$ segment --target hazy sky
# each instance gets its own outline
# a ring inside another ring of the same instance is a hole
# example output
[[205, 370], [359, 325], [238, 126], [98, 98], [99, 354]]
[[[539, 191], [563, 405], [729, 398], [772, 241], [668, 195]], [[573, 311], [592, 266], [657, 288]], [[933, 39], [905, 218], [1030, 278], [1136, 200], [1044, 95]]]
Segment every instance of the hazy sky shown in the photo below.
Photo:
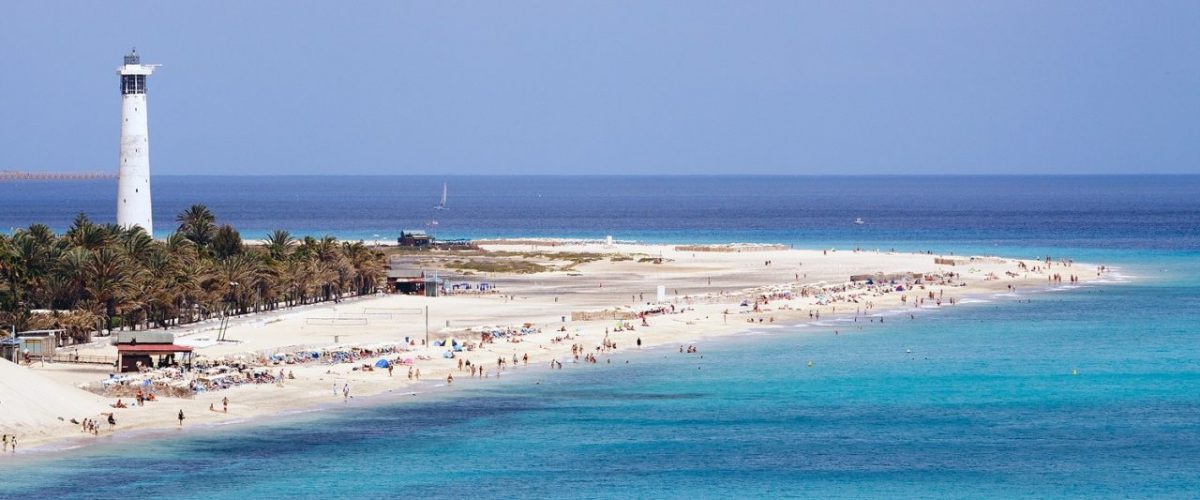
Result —
[[662, 173], [915, 174], [962, 173], [1200, 173], [1200, 1], [1087, 1], [655, 2], [645, 1], [449, 2], [6, 2], [0, 9], [0, 61], [0, 170], [116, 170], [121, 99], [115, 69], [133, 45], [148, 63], [164, 65], [149, 79], [152, 169], [155, 174]]

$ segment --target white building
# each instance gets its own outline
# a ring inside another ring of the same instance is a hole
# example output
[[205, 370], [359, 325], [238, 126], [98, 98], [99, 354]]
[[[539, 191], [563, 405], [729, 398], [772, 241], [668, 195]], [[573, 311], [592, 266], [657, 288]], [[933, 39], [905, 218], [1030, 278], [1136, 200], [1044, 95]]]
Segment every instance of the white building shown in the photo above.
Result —
[[117, 209], [117, 224], [124, 227], [140, 226], [149, 234], [153, 235], [147, 112], [146, 81], [157, 65], [144, 65], [140, 63], [140, 57], [135, 50], [124, 57], [124, 63], [117, 72], [121, 80], [122, 101], [120, 154]]

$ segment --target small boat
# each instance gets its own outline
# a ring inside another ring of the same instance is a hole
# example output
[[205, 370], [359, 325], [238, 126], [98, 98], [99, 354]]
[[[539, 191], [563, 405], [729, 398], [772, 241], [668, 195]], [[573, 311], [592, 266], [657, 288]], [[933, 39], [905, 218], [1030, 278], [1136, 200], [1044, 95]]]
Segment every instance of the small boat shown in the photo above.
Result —
[[854, 224], [858, 225], [862, 225], [866, 223], [865, 222], [862, 218], [857, 218], [854, 220]]
[[433, 208], [436, 210], [446, 210], [447, 194], [447, 184], [443, 182], [443, 191], [440, 203]]

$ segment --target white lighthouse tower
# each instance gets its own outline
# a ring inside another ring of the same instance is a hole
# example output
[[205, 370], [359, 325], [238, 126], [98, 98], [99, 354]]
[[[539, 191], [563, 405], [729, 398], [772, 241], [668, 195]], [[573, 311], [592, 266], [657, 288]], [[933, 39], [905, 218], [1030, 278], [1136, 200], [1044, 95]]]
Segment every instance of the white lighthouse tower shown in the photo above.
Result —
[[124, 57], [124, 64], [116, 71], [120, 75], [122, 98], [120, 153], [117, 210], [117, 224], [123, 227], [141, 226], [148, 234], [153, 234], [147, 111], [146, 81], [157, 65], [145, 65], [140, 63], [140, 57], [135, 50]]

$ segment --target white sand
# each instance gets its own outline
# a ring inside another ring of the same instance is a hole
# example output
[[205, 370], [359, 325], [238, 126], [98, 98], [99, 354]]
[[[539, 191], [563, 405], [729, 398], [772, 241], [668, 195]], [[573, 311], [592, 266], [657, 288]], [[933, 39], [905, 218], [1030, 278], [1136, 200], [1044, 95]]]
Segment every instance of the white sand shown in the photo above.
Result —
[[[589, 252], [633, 256], [633, 260], [603, 260], [579, 265], [572, 270], [526, 275], [479, 275], [454, 278], [452, 283], [485, 281], [499, 286], [499, 294], [428, 297], [389, 295], [300, 308], [233, 323], [226, 336], [239, 342], [214, 344], [215, 333], [190, 328], [176, 329], [178, 342], [197, 346], [197, 354], [212, 358], [244, 353], [287, 351], [300, 344], [313, 347], [339, 345], [390, 343], [425, 336], [424, 307], [429, 307], [431, 336], [436, 339], [482, 325], [512, 326], [530, 322], [544, 331], [512, 342], [502, 340], [461, 356], [488, 370], [488, 379], [474, 379], [456, 367], [457, 360], [442, 359], [443, 348], [422, 348], [410, 355], [426, 354], [434, 359], [416, 362], [425, 380], [438, 380], [443, 387], [448, 374], [456, 377], [453, 387], [487, 383], [498, 373], [497, 358], [528, 354], [531, 365], [545, 367], [553, 358], [569, 364], [571, 343], [583, 344], [590, 350], [601, 343], [614, 321], [570, 321], [571, 312], [645, 305], [654, 300], [657, 285], [666, 286], [668, 300], [680, 313], [649, 318], [648, 328], [634, 320], [637, 330], [609, 334], [609, 339], [618, 343], [618, 354], [633, 349], [640, 338], [644, 348], [691, 343], [710, 335], [730, 335], [773, 320], [783, 324], [809, 321], [809, 313], [820, 313], [822, 319], [915, 308], [914, 299], [932, 292], [948, 299], [972, 296], [992, 298], [1014, 286], [1020, 291], [1047, 287], [1049, 273], [1076, 274], [1085, 282], [1097, 279], [1096, 266], [1078, 263], [1069, 267], [1057, 263], [1043, 273], [1019, 270], [1017, 260], [992, 259], [960, 266], [935, 265], [933, 255], [862, 251], [782, 250], [731, 252], [680, 252], [672, 246], [621, 243], [610, 247], [598, 242], [525, 242], [488, 244], [490, 250], [557, 252]], [[355, 399], [345, 402], [334, 390], [348, 383], [354, 396], [412, 391], [405, 367], [389, 378], [386, 371], [352, 371], [353, 364], [282, 365], [297, 376], [281, 385], [246, 385], [184, 399], [166, 398], [146, 405], [117, 411], [118, 434], [129, 429], [177, 427], [176, 413], [182, 409], [187, 417], [185, 429], [194, 424], [252, 418], [332, 404], [357, 404]], [[111, 367], [59, 364], [31, 367], [57, 384], [7, 364], [6, 369], [24, 372], [19, 376], [4, 375], [0, 427], [32, 434], [22, 442], [47, 442], [81, 436], [77, 429], [63, 428], [56, 417], [94, 417], [98, 398], [69, 387], [106, 378]], [[837, 294], [843, 301], [819, 306], [813, 297], [771, 301], [756, 312], [739, 304], [746, 298], [756, 296], [755, 287], [794, 287], [844, 284], [855, 274], [909, 272], [950, 273], [960, 273], [963, 286], [929, 285], [920, 290], [875, 295]], [[362, 315], [370, 311], [393, 311], [391, 317], [370, 319], [365, 325], [337, 326], [311, 321], [315, 318]], [[37, 407], [47, 383], [63, 392], [54, 398], [64, 405], [11, 417], [8, 408]], [[114, 346], [80, 347], [80, 355], [116, 355]], [[551, 343], [561, 326], [575, 338], [561, 343]], [[208, 410], [211, 403], [220, 411], [223, 396], [231, 400], [229, 412]], [[666, 258], [662, 265], [637, 260], [647, 256]], [[813, 334], [818, 328], [807, 328], [795, 334]], [[1044, 263], [1024, 261], [1030, 268]]]
[[79, 429], [68, 422], [72, 418], [95, 417], [108, 408], [106, 399], [63, 383], [54, 381], [39, 373], [19, 366], [7, 360], [0, 360], [0, 428], [9, 434], [16, 434], [25, 439], [30, 434], [53, 432], [53, 427]]

